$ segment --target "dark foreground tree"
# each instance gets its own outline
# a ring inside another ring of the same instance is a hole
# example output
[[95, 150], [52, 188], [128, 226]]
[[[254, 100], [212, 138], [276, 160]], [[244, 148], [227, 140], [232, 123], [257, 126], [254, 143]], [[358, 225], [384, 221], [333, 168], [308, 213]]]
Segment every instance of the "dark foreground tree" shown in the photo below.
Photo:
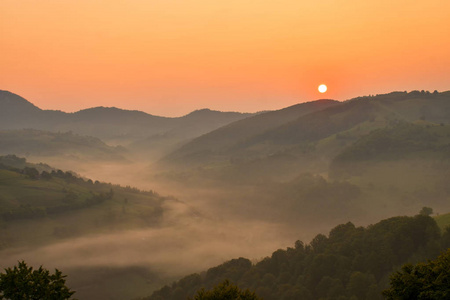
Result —
[[429, 216], [433, 214], [433, 209], [429, 207], [424, 207], [420, 210], [419, 214], [422, 215]]
[[75, 292], [70, 290], [65, 284], [65, 276], [60, 271], [56, 269], [54, 274], [52, 274], [41, 266], [40, 268], [34, 271], [32, 267], [28, 267], [24, 261], [20, 261], [15, 267], [5, 269], [5, 273], [0, 273], [0, 299], [21, 300], [39, 300], [43, 299], [48, 300], [62, 300], [69, 299]]
[[447, 249], [447, 251], [439, 256], [436, 260], [425, 263], [420, 263], [416, 265], [407, 264], [402, 267], [401, 271], [398, 271], [391, 276], [390, 281], [391, 288], [382, 292], [386, 299], [396, 299], [403, 300], [401, 299], [435, 300], [450, 299], [450, 249]]
[[211, 290], [206, 291], [205, 289], [199, 290], [193, 299], [189, 297], [189, 300], [261, 300], [259, 299], [254, 292], [250, 292], [248, 289], [244, 291], [232, 284], [226, 279], [222, 284], [216, 286]]

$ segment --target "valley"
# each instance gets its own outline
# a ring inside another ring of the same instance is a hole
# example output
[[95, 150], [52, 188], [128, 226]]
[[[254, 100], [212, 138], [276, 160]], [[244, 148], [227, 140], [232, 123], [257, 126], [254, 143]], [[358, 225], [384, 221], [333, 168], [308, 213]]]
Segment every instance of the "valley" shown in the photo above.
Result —
[[[306, 245], [320, 234], [327, 234], [339, 224], [355, 223], [355, 232], [384, 220], [399, 216], [416, 216], [423, 207], [431, 207], [441, 229], [426, 221], [440, 235], [433, 237], [437, 243], [449, 222], [445, 216], [450, 210], [448, 186], [450, 154], [450, 92], [399, 92], [351, 99], [346, 101], [322, 100], [307, 102], [278, 110], [249, 114], [199, 110], [180, 118], [166, 118], [112, 108], [93, 108], [70, 114], [40, 109], [18, 95], [0, 91], [0, 162], [1, 266], [9, 266], [21, 258], [32, 264], [65, 270], [78, 299], [129, 299], [145, 297], [188, 274], [202, 271], [243, 256], [251, 260], [242, 262], [247, 273], [253, 264], [260, 265], [277, 249], [288, 249], [299, 239]], [[434, 247], [434, 251], [404, 255], [404, 261], [437, 254]], [[376, 282], [378, 290], [387, 283], [381, 274]], [[190, 291], [170, 299], [183, 299], [199, 285], [193, 285]], [[244, 286], [259, 288], [248, 281]], [[219, 277], [207, 284], [216, 284]]]

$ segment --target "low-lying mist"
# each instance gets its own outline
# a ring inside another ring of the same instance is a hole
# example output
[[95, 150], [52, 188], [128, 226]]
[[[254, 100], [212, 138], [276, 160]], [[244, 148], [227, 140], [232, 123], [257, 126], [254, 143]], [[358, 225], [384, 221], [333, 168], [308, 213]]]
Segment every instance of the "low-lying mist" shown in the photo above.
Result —
[[168, 227], [152, 229], [126, 231], [108, 234], [70, 239], [54, 244], [37, 248], [8, 249], [1, 252], [1, 265], [8, 265], [22, 259], [34, 265], [42, 264], [48, 267], [61, 269], [79, 267], [148, 267], [161, 273], [171, 276], [180, 276], [192, 272], [202, 270], [235, 257], [244, 257], [261, 258], [272, 253], [275, 249], [293, 244], [292, 237], [282, 234], [283, 229], [276, 224], [253, 222], [243, 224], [221, 222], [217, 223], [210, 220], [192, 221], [190, 222], [183, 221], [178, 224]]
[[[68, 281], [81, 299], [127, 299], [149, 295], [155, 290], [187, 274], [203, 271], [233, 258], [242, 257], [258, 260], [281, 248], [292, 247], [297, 239], [307, 243], [319, 233], [325, 233], [338, 224], [350, 221], [358, 226], [370, 224], [391, 216], [417, 213], [422, 206], [434, 204], [414, 195], [413, 190], [403, 189], [399, 175], [389, 181], [387, 186], [383, 181], [387, 170], [394, 175], [393, 169], [402, 171], [409, 162], [377, 164], [377, 168], [370, 169], [364, 177], [334, 182], [325, 176], [311, 174], [301, 175], [283, 182], [262, 182], [258, 184], [231, 184], [224, 181], [192, 178], [188, 172], [185, 180], [169, 180], [163, 176], [157, 176], [161, 170], [152, 167], [152, 158], [142, 162], [134, 162], [130, 159], [126, 162], [82, 162], [55, 158], [42, 160], [54, 167], [73, 171], [86, 178], [154, 191], [163, 196], [172, 196], [163, 203], [163, 221], [155, 227], [80, 236], [41, 246], [9, 249], [0, 252], [0, 266], [10, 266], [22, 259], [35, 266], [43, 265], [47, 268], [57, 268], [69, 275]], [[31, 162], [41, 162], [38, 157]]]
[[[130, 230], [98, 235], [92, 235], [67, 239], [52, 244], [36, 247], [9, 248], [0, 252], [0, 266], [13, 266], [17, 261], [24, 260], [29, 264], [36, 267], [42, 265], [49, 269], [57, 268], [68, 275], [68, 283], [81, 299], [127, 299], [146, 296], [156, 289], [187, 274], [202, 271], [236, 257], [245, 257], [255, 259], [260, 259], [271, 254], [276, 249], [291, 246], [295, 240], [289, 230], [280, 224], [253, 220], [245, 221], [228, 220], [221, 218], [216, 219], [200, 215], [193, 217], [185, 212], [191, 210], [184, 203], [176, 201], [168, 201], [165, 205], [165, 219], [161, 226], [154, 228]], [[128, 283], [132, 288], [123, 290]], [[119, 278], [121, 283], [111, 284]], [[107, 288], [101, 285], [106, 284]]]
[[[254, 260], [258, 260], [270, 255], [275, 250], [292, 246], [298, 239], [308, 242], [317, 233], [326, 231], [329, 227], [308, 227], [292, 226], [287, 222], [283, 222], [278, 218], [270, 218], [272, 207], [254, 207], [254, 191], [245, 187], [236, 187], [231, 189], [227, 186], [218, 184], [209, 188], [185, 185], [178, 185], [162, 180], [155, 180], [154, 171], [149, 167], [150, 163], [98, 162], [83, 162], [54, 157], [52, 159], [28, 158], [30, 162], [38, 163], [44, 161], [55, 168], [73, 171], [83, 177], [124, 186], [128, 185], [143, 190], [152, 190], [164, 196], [172, 195], [163, 204], [163, 219], [157, 226], [121, 231], [114, 231], [64, 238], [50, 244], [37, 245], [29, 244], [25, 247], [17, 248], [8, 248], [0, 252], [0, 265], [5, 267], [14, 265], [18, 260], [24, 260], [30, 265], [37, 266], [42, 265], [49, 269], [57, 268], [67, 274], [70, 287], [77, 291], [77, 297], [81, 299], [128, 299], [150, 295], [156, 289], [190, 273], [202, 271], [236, 257], [244, 257]], [[265, 211], [264, 218], [260, 211]]]

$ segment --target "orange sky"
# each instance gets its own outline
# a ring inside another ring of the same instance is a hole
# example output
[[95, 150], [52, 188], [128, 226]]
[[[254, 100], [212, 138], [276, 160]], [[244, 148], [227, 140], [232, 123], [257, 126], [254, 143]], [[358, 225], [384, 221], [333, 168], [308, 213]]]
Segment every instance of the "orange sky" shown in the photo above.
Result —
[[[279, 0], [275, 1], [255, 0], [230, 0], [224, 1], [202, 0], [0, 0], [0, 89], [17, 93], [41, 108], [72, 111], [95, 106], [114, 106], [127, 109], [139, 109], [156, 115], [179, 116], [199, 108], [241, 111], [255, 111], [280, 108], [300, 102], [324, 98], [343, 100], [356, 96], [390, 92], [394, 90], [450, 90], [450, 1], [444, 0], [308, 0]], [[316, 89], [320, 83], [328, 84], [328, 92], [322, 96]]]

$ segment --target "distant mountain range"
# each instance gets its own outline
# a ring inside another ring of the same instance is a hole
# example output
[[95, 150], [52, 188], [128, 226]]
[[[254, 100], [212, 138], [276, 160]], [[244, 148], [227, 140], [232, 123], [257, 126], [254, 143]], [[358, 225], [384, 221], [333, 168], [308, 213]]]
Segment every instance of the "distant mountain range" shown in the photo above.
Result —
[[[143, 157], [157, 153], [156, 158], [163, 157], [161, 164], [164, 169], [174, 166], [177, 170], [181, 167], [205, 167], [209, 169], [212, 165], [221, 172], [226, 170], [243, 174], [250, 172], [266, 172], [277, 174], [277, 170], [284, 174], [296, 173], [299, 168], [315, 172], [327, 172], [331, 160], [348, 146], [374, 130], [402, 122], [412, 123], [445, 124], [450, 123], [450, 91], [432, 93], [423, 91], [397, 92], [374, 96], [360, 97], [342, 102], [331, 100], [319, 100], [299, 104], [279, 110], [252, 114], [213, 111], [206, 109], [195, 111], [183, 117], [171, 118], [156, 116], [139, 111], [132, 111], [115, 108], [96, 107], [72, 113], [49, 110], [42, 110], [18, 95], [5, 91], [0, 91], [0, 130], [30, 129], [55, 132], [72, 132], [76, 134], [96, 137], [108, 144], [125, 146], [134, 153], [140, 153]], [[102, 150], [122, 154], [113, 149], [109, 150], [102, 146]]]
[[113, 140], [131, 142], [155, 136], [169, 136], [181, 139], [188, 139], [208, 132], [234, 121], [242, 119], [252, 115], [247, 113], [213, 111], [208, 109], [197, 110], [183, 117], [172, 118], [156, 116], [139, 111], [124, 110], [112, 107], [98, 107], [86, 109], [73, 113], [51, 110], [42, 110], [23, 98], [13, 93], [6, 91], [0, 91], [0, 130], [23, 129], [33, 129], [49, 131], [70, 131], [79, 134], [97, 137], [106, 141]]

